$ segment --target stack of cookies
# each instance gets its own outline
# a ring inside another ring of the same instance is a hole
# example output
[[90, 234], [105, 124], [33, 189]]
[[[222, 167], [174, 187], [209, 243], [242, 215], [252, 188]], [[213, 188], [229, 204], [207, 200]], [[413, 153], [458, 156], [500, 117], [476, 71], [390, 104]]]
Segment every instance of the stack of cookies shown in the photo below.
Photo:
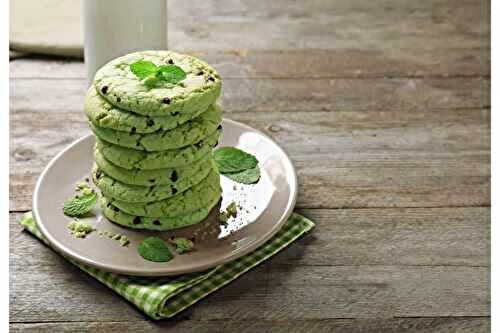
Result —
[[[90, 126], [96, 137], [96, 144], [94, 152], [95, 164], [92, 173], [94, 182], [101, 192], [101, 205], [103, 213], [109, 220], [126, 227], [151, 230], [168, 230], [198, 223], [204, 220], [220, 201], [221, 194], [220, 177], [212, 157], [212, 148], [216, 146], [221, 132], [222, 110], [216, 103], [222, 86], [218, 73], [210, 66], [197, 58], [168, 51], [148, 51], [134, 53], [115, 59], [104, 66], [96, 73], [94, 81], [86, 95], [85, 110]], [[178, 83], [160, 82], [153, 86], [145, 84], [145, 80], [138, 77], [131, 71], [130, 65], [139, 61], [152, 62], [157, 66], [172, 65], [180, 67], [185, 72], [185, 78]]]

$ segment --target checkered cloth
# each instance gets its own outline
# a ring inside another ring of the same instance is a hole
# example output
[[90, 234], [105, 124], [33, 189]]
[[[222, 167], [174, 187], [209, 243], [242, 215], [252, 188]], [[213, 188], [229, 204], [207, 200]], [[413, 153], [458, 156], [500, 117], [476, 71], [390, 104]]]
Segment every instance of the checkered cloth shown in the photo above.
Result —
[[[301, 215], [294, 213], [282, 228], [273, 238], [253, 252], [233, 261], [201, 273], [189, 274], [173, 277], [149, 278], [143, 278], [120, 275], [107, 272], [85, 265], [67, 258], [72, 263], [110, 288], [129, 301], [153, 319], [170, 318], [238, 277], [244, 273], [272, 256], [287, 246], [314, 227], [314, 223]], [[24, 228], [45, 243], [49, 245], [39, 230], [31, 213], [25, 213], [20, 222]]]

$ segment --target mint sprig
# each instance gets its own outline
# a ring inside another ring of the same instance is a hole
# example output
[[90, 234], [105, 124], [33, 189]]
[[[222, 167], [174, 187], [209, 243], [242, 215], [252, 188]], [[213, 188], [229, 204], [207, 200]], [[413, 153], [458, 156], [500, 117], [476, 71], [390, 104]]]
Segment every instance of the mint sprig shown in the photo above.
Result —
[[82, 216], [88, 213], [96, 203], [97, 199], [97, 195], [95, 191], [91, 190], [89, 191], [84, 191], [83, 195], [74, 198], [64, 204], [63, 209], [64, 214], [68, 216], [75, 217]]
[[145, 259], [149, 261], [158, 262], [167, 262], [173, 258], [172, 254], [166, 245], [165, 241], [158, 237], [146, 237], [138, 247], [138, 253]]
[[254, 184], [258, 182], [260, 178], [260, 169], [257, 165], [256, 167], [238, 172], [234, 173], [224, 173], [223, 175], [232, 180], [236, 182], [249, 185], [250, 184]]
[[186, 78], [186, 74], [182, 68], [178, 66], [169, 64], [170, 65], [164, 65], [156, 66], [153, 62], [144, 60], [139, 60], [129, 65], [131, 72], [138, 78], [143, 81], [144, 84], [149, 87], [154, 87], [163, 82], [173, 84], [175, 84], [185, 79]]
[[214, 151], [214, 159], [220, 172], [223, 173], [230, 173], [237, 172], [253, 168], [257, 166], [258, 162], [255, 156], [254, 156], [234, 147], [221, 147]]
[[260, 178], [260, 170], [258, 165], [258, 161], [256, 157], [237, 148], [233, 147], [222, 147], [214, 151], [214, 160], [220, 173], [225, 176], [236, 182], [244, 184], [254, 184], [258, 182]]

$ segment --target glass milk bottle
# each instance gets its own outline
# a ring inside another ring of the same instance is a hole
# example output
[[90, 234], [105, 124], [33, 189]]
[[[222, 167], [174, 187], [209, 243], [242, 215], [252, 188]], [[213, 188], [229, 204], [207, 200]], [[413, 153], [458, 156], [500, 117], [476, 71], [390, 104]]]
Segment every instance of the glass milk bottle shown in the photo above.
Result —
[[130, 52], [142, 50], [167, 50], [167, 11], [166, 0], [83, 0], [84, 57], [87, 76], [87, 83], [90, 85], [96, 71], [103, 65], [112, 59]]

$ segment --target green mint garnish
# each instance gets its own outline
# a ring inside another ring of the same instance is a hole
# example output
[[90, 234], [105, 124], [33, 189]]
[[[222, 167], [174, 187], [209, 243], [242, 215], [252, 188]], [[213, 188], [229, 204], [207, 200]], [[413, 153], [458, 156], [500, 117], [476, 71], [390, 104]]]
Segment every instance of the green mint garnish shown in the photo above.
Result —
[[163, 65], [157, 66], [151, 61], [140, 60], [133, 63], [129, 66], [133, 74], [141, 80], [143, 80], [143, 82], [146, 86], [151, 87], [156, 86], [162, 82], [173, 84], [175, 84], [185, 79], [187, 74], [179, 66], [173, 65]]
[[260, 171], [256, 157], [241, 150], [234, 147], [223, 147], [214, 151], [214, 160], [220, 173], [225, 176], [236, 182], [244, 184], [254, 184], [258, 182], [260, 178]]
[[164, 240], [160, 238], [156, 237], [146, 237], [143, 241], [138, 248], [138, 253], [145, 259], [149, 261], [158, 262], [166, 262], [172, 259], [173, 257]]
[[176, 252], [180, 254], [187, 252], [192, 250], [194, 246], [194, 243], [190, 240], [186, 238], [182, 237], [176, 237], [172, 239], [171, 238], [171, 243], [175, 245], [176, 247]]
[[254, 156], [234, 147], [221, 147], [214, 151], [214, 159], [218, 168], [221, 173], [232, 173], [242, 171], [256, 167], [259, 161]]
[[234, 173], [224, 173], [223, 175], [227, 177], [236, 182], [249, 185], [250, 184], [254, 184], [258, 182], [260, 178], [260, 169], [257, 165], [256, 167], [242, 171]]
[[90, 233], [96, 229], [91, 225], [84, 222], [76, 221], [71, 221], [67, 226], [70, 231], [75, 237], [80, 238], [84, 238]]
[[84, 189], [84, 190], [81, 196], [78, 196], [65, 203], [63, 209], [64, 214], [68, 216], [75, 217], [82, 216], [89, 212], [96, 203], [97, 199], [97, 195], [95, 191], [88, 189]]

